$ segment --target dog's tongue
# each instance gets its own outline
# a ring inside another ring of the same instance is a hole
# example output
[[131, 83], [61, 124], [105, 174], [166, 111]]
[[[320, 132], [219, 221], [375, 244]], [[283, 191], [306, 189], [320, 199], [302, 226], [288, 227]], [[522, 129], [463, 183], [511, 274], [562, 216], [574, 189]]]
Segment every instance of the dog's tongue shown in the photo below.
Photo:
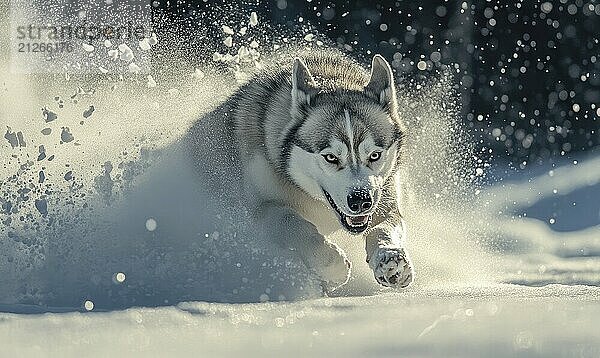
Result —
[[354, 216], [352, 217], [348, 216], [345, 218], [348, 225], [355, 226], [361, 226], [367, 223], [369, 218], [368, 214], [363, 216]]

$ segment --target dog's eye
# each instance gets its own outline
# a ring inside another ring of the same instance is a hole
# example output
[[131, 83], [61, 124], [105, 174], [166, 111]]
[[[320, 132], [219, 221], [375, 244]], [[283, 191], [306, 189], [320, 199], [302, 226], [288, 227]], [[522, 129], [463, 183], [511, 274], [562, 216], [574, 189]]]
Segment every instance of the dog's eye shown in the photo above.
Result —
[[381, 152], [372, 152], [369, 157], [369, 161], [374, 162], [380, 159], [381, 157]]
[[334, 164], [339, 164], [339, 160], [335, 155], [331, 154], [325, 154], [324, 156], [323, 154], [324, 159], [328, 162]]

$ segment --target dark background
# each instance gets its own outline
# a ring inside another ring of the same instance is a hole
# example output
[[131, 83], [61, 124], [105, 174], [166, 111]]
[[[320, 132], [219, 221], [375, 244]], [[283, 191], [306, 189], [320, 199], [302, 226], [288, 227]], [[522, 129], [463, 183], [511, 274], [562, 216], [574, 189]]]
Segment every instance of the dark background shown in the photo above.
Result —
[[[210, 32], [219, 33], [222, 19], [246, 16], [256, 10], [262, 22], [269, 22], [273, 34], [313, 29], [330, 39], [332, 43], [359, 58], [367, 58], [378, 52], [386, 57], [399, 76], [430, 76], [434, 69], [453, 68], [462, 93], [463, 120], [474, 135], [481, 150], [493, 149], [490, 156], [508, 159], [517, 169], [558, 160], [562, 157], [593, 148], [599, 144], [600, 90], [600, 5], [596, 1], [570, 0], [540, 1], [378, 1], [356, 0], [351, 1], [285, 0], [229, 2], [200, 0], [184, 2], [155, 1], [154, 6], [163, 17], [196, 30], [188, 32], [178, 30], [177, 34], [186, 48], [206, 46]], [[419, 61], [425, 61], [427, 68], [421, 71], [417, 65]]]

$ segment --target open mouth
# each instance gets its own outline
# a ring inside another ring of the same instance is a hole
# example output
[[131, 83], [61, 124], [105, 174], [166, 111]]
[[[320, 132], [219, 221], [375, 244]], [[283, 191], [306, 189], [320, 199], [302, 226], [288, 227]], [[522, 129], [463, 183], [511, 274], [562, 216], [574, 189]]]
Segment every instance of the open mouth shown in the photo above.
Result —
[[371, 220], [372, 215], [362, 215], [350, 216], [343, 213], [337, 206], [332, 198], [327, 191], [323, 190], [325, 196], [331, 206], [337, 213], [340, 219], [342, 226], [348, 231], [352, 233], [357, 234], [364, 232], [368, 227]]

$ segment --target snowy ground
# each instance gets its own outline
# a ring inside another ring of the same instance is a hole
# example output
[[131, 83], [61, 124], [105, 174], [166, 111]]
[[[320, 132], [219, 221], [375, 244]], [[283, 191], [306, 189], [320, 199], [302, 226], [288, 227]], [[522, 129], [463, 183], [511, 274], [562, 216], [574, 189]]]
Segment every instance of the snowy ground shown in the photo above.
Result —
[[539, 288], [506, 285], [482, 288], [443, 289], [400, 293], [388, 293], [367, 297], [327, 298], [293, 303], [217, 304], [194, 302], [159, 308], [134, 308], [122, 311], [101, 313], [51, 313], [31, 315], [7, 314], [0, 315], [0, 337], [3, 343], [0, 349], [1, 356], [39, 357], [124, 356], [134, 357], [185, 356], [270, 356], [282, 354], [288, 356], [327, 356], [480, 357], [484, 356], [503, 357], [597, 357], [600, 353], [600, 333], [597, 329], [597, 322], [600, 317], [600, 289], [587, 286], [565, 286], [555, 285]]

